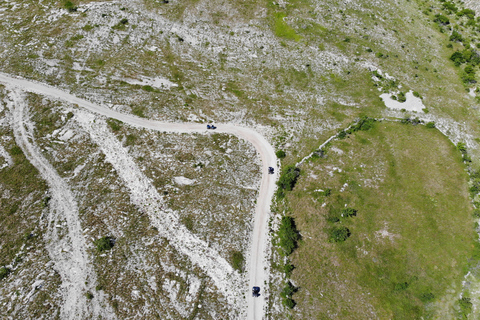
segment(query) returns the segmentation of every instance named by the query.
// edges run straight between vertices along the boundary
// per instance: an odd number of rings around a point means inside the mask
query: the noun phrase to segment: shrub
[[[408,124],[417,125],[423,123],[424,123],[424,121],[419,119],[418,117],[414,118],[407,117],[399,121],[403,124]]]
[[[399,283],[396,283],[394,287],[394,290],[397,291],[401,291],[405,290],[409,287],[409,283],[407,282],[403,282]]]
[[[433,293],[429,292],[427,292],[423,293],[420,297],[420,300],[423,302],[429,302],[433,300],[434,300],[435,296]]]
[[[282,150],[278,150],[276,153],[277,158],[282,159],[286,157],[286,153]]]
[[[404,102],[406,101],[406,97],[404,93],[403,92],[399,92],[397,98],[398,96],[398,101],[403,103]]]
[[[282,304],[287,307],[291,309],[296,305],[295,301],[292,298],[293,294],[298,290],[295,286],[294,287],[290,281],[288,281],[280,294],[280,295],[283,299],[282,300]]]
[[[296,304],[294,300],[290,298],[285,298],[282,300],[282,304],[290,309],[293,309],[294,308]]]
[[[467,149],[465,143],[461,142],[458,142],[456,146],[457,150],[459,150],[462,154],[466,154],[467,153]]]
[[[440,14],[436,14],[435,17],[434,22],[436,22],[443,25],[447,25],[451,23],[450,22],[448,18],[448,17],[445,16]]]
[[[451,35],[450,36],[449,40],[455,42],[463,42],[464,40],[460,33],[458,31],[454,30],[453,30]]]
[[[232,263],[232,267],[236,270],[242,273],[244,261],[244,257],[242,253],[238,251],[236,251],[232,253],[231,257]]]
[[[329,212],[329,213],[326,218],[327,221],[331,223],[335,223],[340,221],[340,215],[336,212]]]
[[[98,251],[101,252],[112,249],[115,243],[115,240],[111,237],[109,237],[105,236],[101,238],[94,241],[94,243]]]
[[[480,209],[475,209],[473,212],[473,216],[476,218],[480,218]]]
[[[93,299],[94,295],[89,291],[88,290],[85,294],[86,298],[90,300]]]
[[[418,98],[420,98],[420,94],[416,91],[413,91],[413,95]]]
[[[145,85],[141,87],[143,88],[142,89],[148,92],[153,92],[154,90],[155,89],[151,86],[149,85]]]
[[[284,269],[285,276],[286,278],[290,278],[292,272],[295,268],[289,261],[284,265],[283,269]]]
[[[23,154],[23,152],[21,148],[18,146],[16,145],[10,149],[10,154],[13,156],[19,155]]]
[[[455,14],[460,17],[465,15],[468,19],[474,19],[475,17],[475,11],[471,9],[464,9],[460,11]]]
[[[375,125],[373,124],[377,121],[373,118],[370,118],[366,116],[363,116],[358,122],[350,127],[346,132],[349,134],[360,130],[362,131],[366,131],[370,129]]]
[[[454,13],[458,11],[458,9],[453,2],[448,1],[444,1],[442,5],[444,10],[451,12],[455,12]]]
[[[334,227],[329,229],[328,232],[329,237],[328,241],[331,242],[342,242],[346,240],[351,234],[348,228],[343,226],[339,227]]]
[[[65,1],[64,4],[64,8],[70,12],[76,12],[78,8],[77,7],[73,2],[69,1]]]
[[[106,121],[107,123],[113,131],[119,131],[122,127],[123,122],[122,121],[110,118]]]
[[[44,207],[44,208],[48,206],[49,202],[51,199],[51,197],[49,196],[45,196],[47,197],[43,198],[42,203],[42,207]]]
[[[357,210],[352,208],[345,208],[341,210],[341,216],[344,217],[349,217],[356,216],[357,212]]]
[[[471,313],[473,304],[472,305],[471,299],[466,297],[462,297],[462,298],[458,300],[458,305],[459,303],[460,309],[462,314],[465,318]]]
[[[278,243],[277,243],[281,250],[281,255],[287,256],[291,254],[297,246],[297,243],[300,238],[300,236],[296,228],[295,222],[293,218],[289,216],[283,216],[277,233],[278,239]]]
[[[128,24],[128,22],[129,22],[127,18],[124,18],[120,20],[120,23],[124,25]]]
[[[3,267],[1,268],[0,269],[0,280],[1,280],[7,277],[10,273],[11,272],[9,268]]]
[[[134,134],[130,134],[126,136],[126,146],[129,146],[134,144],[137,138]]]
[[[278,187],[277,192],[277,196],[282,199],[285,195],[284,191],[291,191],[295,185],[299,175],[300,175],[300,169],[294,166],[294,165],[290,165],[286,167],[285,168],[282,174],[277,182]]]
[[[346,134],[345,130],[341,130],[338,134],[337,137],[340,139],[344,139],[346,137],[347,133]]]
[[[435,128],[435,123],[433,122],[428,122],[426,125],[426,127],[432,129],[430,128]]]

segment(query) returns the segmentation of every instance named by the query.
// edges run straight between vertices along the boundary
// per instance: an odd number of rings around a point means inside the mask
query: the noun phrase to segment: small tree
[[[357,212],[357,210],[352,208],[345,208],[341,210],[341,213],[342,217],[349,217],[356,216]]]
[[[70,12],[76,12],[77,10],[77,6],[71,1],[65,1],[64,4],[65,9],[69,11]]]
[[[94,243],[98,251],[100,252],[104,251],[109,250],[114,247],[115,241],[112,237],[110,237],[105,236],[101,238],[94,241]]]
[[[296,228],[295,222],[293,218],[289,216],[284,216],[281,221],[279,229],[277,233],[278,237],[278,244],[281,249],[281,255],[287,256],[291,254],[297,246],[298,239],[300,241],[300,236]]]
[[[329,238],[329,242],[342,242],[346,240],[351,234],[348,228],[343,226],[339,227],[334,227],[328,230]]]
[[[1,280],[7,277],[10,273],[11,272],[9,268],[3,267],[1,267],[0,270],[0,280]]]
[[[282,159],[286,157],[286,153],[282,150],[278,150],[276,153],[277,158]]]
[[[242,253],[238,251],[236,251],[232,253],[231,257],[232,263],[232,267],[236,270],[242,273],[244,261],[244,257]]]
[[[278,187],[277,192],[277,196],[282,199],[285,195],[284,191],[291,191],[296,183],[297,180],[301,170],[293,165],[288,165],[290,166],[285,167],[282,174],[277,182]]]
[[[293,294],[297,291],[297,289],[295,286],[294,287],[290,281],[287,281],[284,288],[280,294],[283,299],[282,302],[285,306],[291,309],[296,305],[295,301],[292,298]]]

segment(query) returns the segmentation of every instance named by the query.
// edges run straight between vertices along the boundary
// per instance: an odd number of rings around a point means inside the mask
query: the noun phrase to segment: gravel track
[[[264,315],[265,300],[264,296],[269,273],[269,262],[266,258],[269,244],[267,224],[270,210],[271,200],[274,194],[277,173],[271,175],[267,174],[268,166],[276,167],[276,156],[273,148],[267,140],[259,133],[252,129],[233,124],[219,124],[215,132],[231,134],[251,142],[257,150],[262,161],[262,178],[255,212],[253,233],[251,239],[251,246],[247,270],[249,287],[237,289],[231,286],[231,290],[246,294],[248,310],[246,319],[262,319]],[[0,73],[0,82],[27,91],[49,96],[56,99],[61,99],[97,114],[116,119],[138,128],[143,128],[165,132],[188,133],[206,133],[207,131],[204,124],[190,123],[170,123],[150,120],[118,112],[74,96],[64,91],[50,86]],[[260,286],[263,294],[258,298],[252,298],[251,287],[255,285]]]
[[[24,98],[19,90],[15,89],[10,92],[9,97],[11,101],[7,102],[13,114],[13,127],[15,139],[27,158],[38,170],[49,186],[52,198],[49,202],[48,225],[45,235],[45,244],[51,258],[55,263],[54,269],[60,274],[62,281],[61,292],[64,300],[60,315],[61,319],[84,319],[87,314],[93,318],[114,319],[114,313],[103,301],[103,296],[101,292],[96,292],[94,298],[87,302],[85,294],[88,290],[94,292],[96,277],[86,250],[86,244],[78,215],[78,209],[76,201],[65,180],[60,177],[57,172],[42,154],[33,141],[33,124],[28,121],[27,109]],[[66,235],[61,237],[62,228],[66,228]],[[66,221],[65,225],[59,222]]]

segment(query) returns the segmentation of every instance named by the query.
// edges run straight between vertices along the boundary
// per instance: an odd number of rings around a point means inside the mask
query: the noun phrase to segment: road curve
[[[247,271],[249,279],[249,288],[243,288],[246,294],[248,310],[247,315],[248,320],[254,319],[259,320],[263,318],[265,301],[264,297],[265,285],[268,279],[269,265],[265,255],[267,247],[268,219],[271,203],[274,193],[278,169],[271,175],[267,173],[269,165],[276,168],[276,156],[273,148],[267,140],[259,133],[249,128],[233,124],[218,124],[215,132],[231,134],[251,142],[259,154],[262,162],[262,176],[258,199],[255,211],[253,233],[251,239],[250,253]],[[36,82],[11,76],[0,72],[0,83],[19,88],[26,91],[48,96],[57,99],[61,99],[90,111],[107,117],[116,119],[135,127],[165,132],[188,133],[206,132],[205,124],[189,123],[172,123],[150,120],[118,112],[77,97],[54,87]],[[261,296],[257,298],[252,298],[251,289],[255,285],[261,287]]]

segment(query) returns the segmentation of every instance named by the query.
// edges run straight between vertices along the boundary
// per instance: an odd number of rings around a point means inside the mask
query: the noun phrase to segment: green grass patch
[[[281,12],[277,12],[273,14],[274,20],[274,32],[277,37],[283,38],[289,40],[299,41],[303,38],[299,35],[298,35],[294,29],[288,25],[285,19],[287,16],[285,13]]]
[[[327,158],[318,158],[306,164],[294,190],[285,195],[300,233],[308,235],[290,257],[296,269],[291,278],[302,289],[293,295],[300,318],[322,318],[334,312],[343,319],[355,319],[368,318],[373,309],[378,318],[411,319],[436,316],[453,318],[460,308],[460,303],[451,300],[458,296],[462,280],[477,252],[475,248],[476,235],[473,229],[472,209],[469,201],[468,180],[462,158],[463,145],[455,146],[436,129],[423,126],[407,126],[396,123],[377,122],[366,131],[355,131],[345,139],[331,142],[344,153],[329,153]],[[330,195],[321,199],[309,190],[326,189],[326,185],[333,190]],[[450,299],[450,304],[434,302]],[[454,287],[457,294],[448,293]],[[350,304],[351,300],[363,302]],[[333,166],[342,169],[332,171]]]

